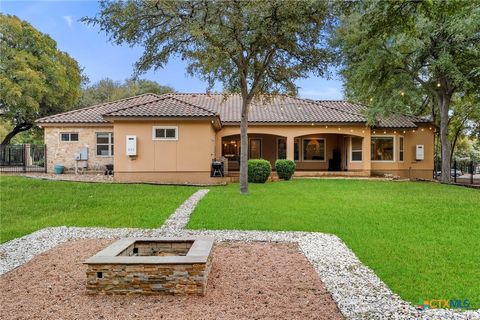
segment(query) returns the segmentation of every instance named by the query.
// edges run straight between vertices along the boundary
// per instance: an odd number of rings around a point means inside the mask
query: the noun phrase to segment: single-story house
[[[222,182],[229,178],[211,177],[212,160],[223,159],[227,177],[238,177],[240,148],[240,125],[241,97],[236,94],[199,94],[171,93],[162,95],[147,94],[67,112],[39,119],[36,123],[44,128],[48,170],[53,171],[54,164],[61,164],[70,169],[79,166],[93,170],[104,171],[107,164],[113,164],[115,180],[133,182],[188,183],[209,183]],[[374,126],[369,126],[363,112],[366,106],[345,101],[315,100],[279,95],[272,98],[258,99],[253,102],[249,116],[249,158],[264,158],[274,164],[276,159],[290,159],[296,162],[296,176],[366,176],[390,174],[406,178],[431,178],[434,170],[434,135],[435,128],[429,120],[409,115],[398,115],[378,120]]]

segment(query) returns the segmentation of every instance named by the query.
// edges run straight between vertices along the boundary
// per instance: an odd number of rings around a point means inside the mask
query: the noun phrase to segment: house
[[[241,99],[240,95],[171,93],[163,95],[146,94],[63,113],[39,119],[36,123],[44,128],[48,170],[53,171],[54,164],[62,164],[68,168],[74,168],[79,163],[91,170],[104,171],[107,164],[114,164],[115,180],[132,182],[191,183],[216,183],[227,179],[211,177],[212,160],[223,158],[229,177],[238,177],[240,146],[240,121]],[[405,115],[398,115],[378,120],[374,126],[368,126],[363,112],[366,106],[345,101],[318,101],[282,95],[253,101],[249,116],[249,158],[263,158],[274,164],[275,160],[284,158],[294,160],[296,164],[296,176],[365,176],[390,174],[406,178],[432,178],[434,166],[434,126],[426,119]]]

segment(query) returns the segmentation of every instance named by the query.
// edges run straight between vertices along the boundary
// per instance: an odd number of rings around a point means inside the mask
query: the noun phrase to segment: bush
[[[270,162],[266,160],[262,159],[250,159],[252,160],[248,160],[248,181],[254,183],[265,183],[268,179],[270,175],[272,168]]]
[[[278,175],[280,179],[289,180],[290,180],[293,175],[295,171],[295,163],[291,160],[282,159],[278,159],[275,163],[275,167]]]

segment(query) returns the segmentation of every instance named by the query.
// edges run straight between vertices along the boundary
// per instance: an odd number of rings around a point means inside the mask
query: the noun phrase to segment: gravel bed
[[[316,270],[319,276],[334,299],[343,315],[349,319],[466,319],[480,319],[480,310],[456,311],[445,309],[430,309],[426,311],[419,311],[391,291],[375,274],[371,269],[362,264],[351,250],[336,235],[308,232],[276,232],[221,230],[188,230],[184,229],[189,217],[197,204],[209,190],[202,189],[198,191],[185,201],[167,220],[162,228],[153,230],[131,229],[73,228],[62,227],[58,228],[46,228],[21,238],[13,240],[0,246],[0,275],[26,262],[36,255],[70,239],[83,238],[106,238],[152,236],[198,236],[213,237],[218,240],[285,242],[298,243],[299,247]]]
[[[326,319],[344,319],[332,298],[318,277],[313,267],[299,250],[297,245],[253,242],[217,242],[212,251],[213,259],[206,295],[202,297],[164,296],[89,296],[85,295],[85,266],[81,262],[108,244],[110,240],[79,240],[66,243],[34,258],[30,262],[0,278],[2,309],[2,319],[154,319]]]

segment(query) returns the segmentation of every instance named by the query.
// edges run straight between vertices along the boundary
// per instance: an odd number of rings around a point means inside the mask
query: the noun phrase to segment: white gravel
[[[280,232],[213,230],[186,230],[185,227],[192,212],[199,201],[209,192],[205,188],[198,191],[183,203],[169,218],[160,229],[120,229],[63,227],[46,228],[25,236],[0,245],[0,275],[5,273],[25,263],[35,256],[52,248],[61,243],[72,239],[99,238],[177,236],[203,236],[212,237],[219,240],[265,241],[298,243],[300,248],[315,268],[326,287],[330,291],[340,310],[347,319],[422,319],[426,320],[435,319],[480,319],[480,310],[458,311],[443,309],[419,311],[391,291],[375,274],[371,269],[361,263],[352,251],[345,245],[341,239],[334,235],[319,233],[297,232]]]

